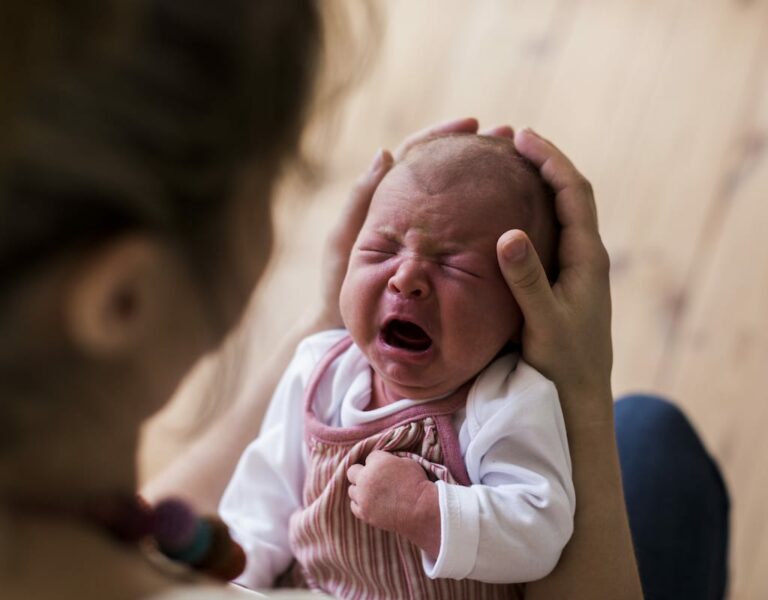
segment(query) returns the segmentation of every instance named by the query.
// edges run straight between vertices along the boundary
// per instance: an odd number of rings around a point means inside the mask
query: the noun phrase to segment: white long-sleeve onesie
[[[424,572],[430,577],[468,578],[495,583],[525,582],[541,578],[553,569],[572,532],[575,500],[567,438],[555,385],[521,360],[506,354],[492,363],[479,375],[469,391],[466,407],[453,418],[471,485],[466,487],[438,482],[442,545],[435,562],[422,553]],[[292,562],[287,525],[293,511],[300,509],[307,457],[303,436],[303,393],[318,362],[347,332],[335,329],[304,339],[278,385],[258,437],[248,446],[222,499],[219,512],[247,553],[248,566],[237,582],[252,588],[267,588]],[[420,402],[404,399],[376,410],[364,411],[371,398],[371,371],[368,362],[354,344],[330,366],[318,385],[314,407],[316,416],[328,425],[347,427],[377,419]]]

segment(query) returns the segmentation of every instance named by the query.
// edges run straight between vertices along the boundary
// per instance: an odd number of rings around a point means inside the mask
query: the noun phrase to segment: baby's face
[[[509,340],[517,337],[522,323],[519,311],[499,269],[496,256],[496,244],[500,235],[509,229],[522,227],[523,215],[508,192],[488,181],[455,181],[432,188],[405,166],[397,165],[387,176],[378,188],[352,254],[341,294],[341,309],[346,327],[383,382],[391,401],[400,398],[425,399],[447,394],[469,380],[485,367]]]

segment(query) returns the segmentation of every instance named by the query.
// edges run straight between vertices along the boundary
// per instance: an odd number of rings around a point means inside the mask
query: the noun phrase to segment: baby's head
[[[497,264],[496,240],[508,229],[522,229],[528,234],[550,275],[555,272],[558,232],[551,192],[534,169],[517,153],[511,140],[470,135],[454,135],[431,138],[411,148],[402,160],[396,164],[379,185],[352,255],[341,295],[341,310],[347,330],[380,376],[391,398],[427,399],[449,393],[478,374],[510,341],[519,341],[522,318]]]

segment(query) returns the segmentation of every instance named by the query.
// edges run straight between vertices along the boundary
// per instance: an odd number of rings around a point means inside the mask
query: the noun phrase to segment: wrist
[[[568,384],[560,384],[555,382],[569,435],[576,430],[595,430],[606,429],[613,433],[614,428],[613,395],[610,382],[576,382]]]
[[[436,484],[428,480],[424,480],[417,487],[414,501],[404,508],[403,514],[408,516],[402,520],[403,528],[399,533],[424,551],[434,560],[439,554],[441,542],[441,520],[439,502],[439,490]]]

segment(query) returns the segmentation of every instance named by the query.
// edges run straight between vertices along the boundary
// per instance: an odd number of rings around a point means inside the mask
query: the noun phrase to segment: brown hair
[[[68,249],[87,246],[122,231],[136,229],[161,232],[195,254],[195,263],[216,251],[212,227],[218,227],[236,170],[248,159],[255,159],[261,168],[274,170],[296,147],[316,69],[321,33],[316,1],[192,0],[78,1],[32,0],[6,8],[0,37],[14,42],[23,69],[2,68],[0,86],[19,90],[2,107],[0,117],[11,129],[0,151],[0,290],[12,288],[14,279]]]
[[[224,241],[235,176],[246,162],[264,172],[265,194],[253,202],[269,202],[268,187],[284,161],[295,154],[310,105],[323,44],[322,16],[316,0],[27,0],[0,5],[0,88],[4,89],[0,105],[0,262],[0,380],[4,399],[0,406],[0,419],[4,429],[0,447],[10,445],[23,433],[22,419],[35,420],[40,410],[53,414],[49,403],[39,401],[50,394],[50,388],[78,390],[78,357],[54,350],[26,351],[20,342],[30,339],[29,324],[16,322],[2,304],[11,303],[23,280],[54,260],[92,247],[118,234],[136,230],[154,233],[174,244],[201,281],[213,280],[225,257]]]

